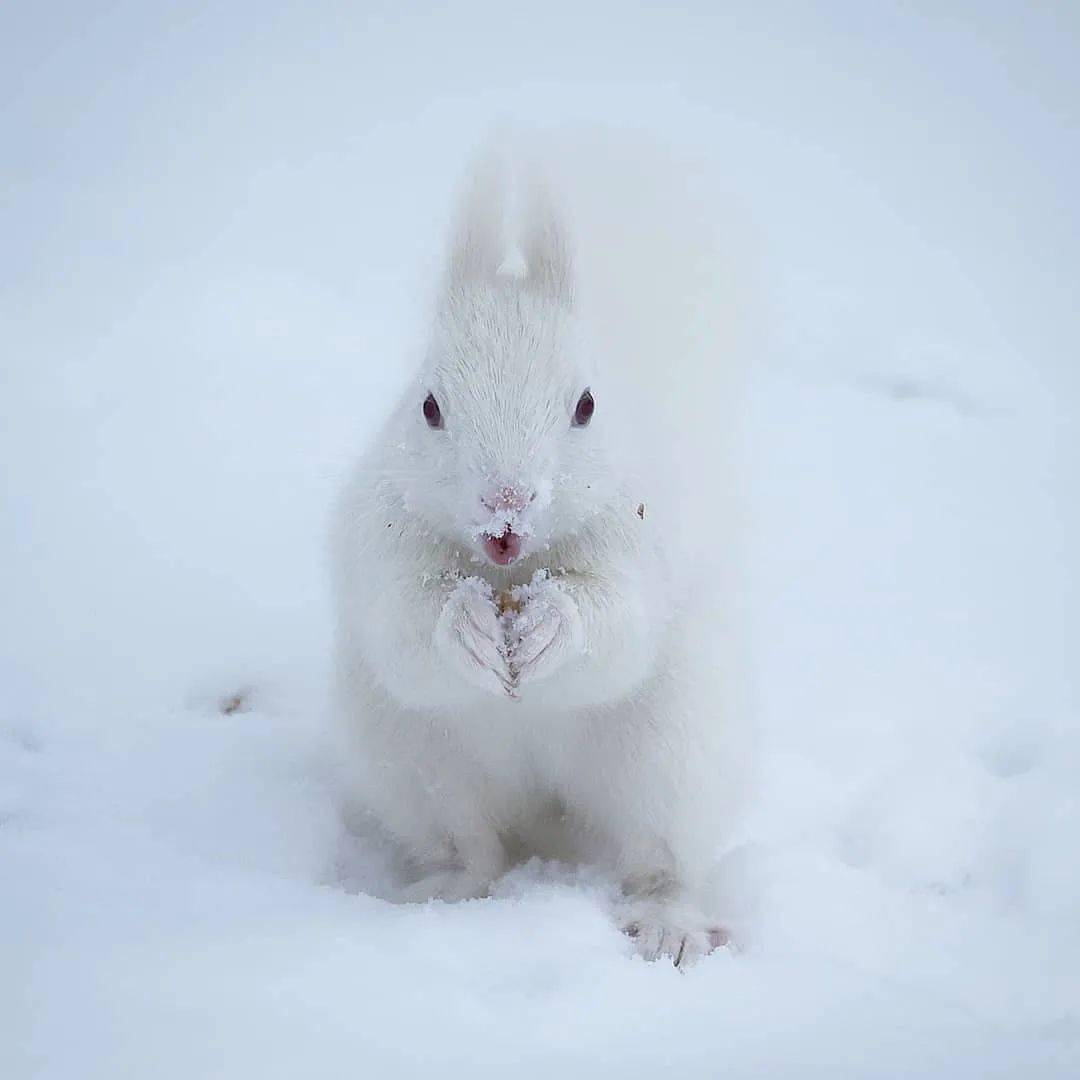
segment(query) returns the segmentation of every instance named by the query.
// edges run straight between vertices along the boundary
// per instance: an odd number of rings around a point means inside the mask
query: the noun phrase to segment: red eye
[[[443,425],[440,407],[434,396],[430,392],[423,403],[422,409],[424,417],[429,427],[434,429],[441,428]]]
[[[594,400],[589,389],[586,389],[581,395],[577,403],[574,414],[573,421],[574,426],[584,426],[588,424],[593,414],[595,406]]]

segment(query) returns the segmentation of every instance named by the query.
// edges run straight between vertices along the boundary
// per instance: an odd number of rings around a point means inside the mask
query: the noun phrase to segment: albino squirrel
[[[461,206],[422,369],[353,475],[338,509],[332,538],[338,620],[337,653],[340,712],[358,767],[355,793],[403,849],[414,872],[403,899],[482,897],[516,857],[538,853],[591,862],[612,873],[621,889],[615,917],[641,954],[685,965],[727,940],[706,887],[733,781],[718,738],[728,722],[715,694],[716,641],[703,643],[700,616],[691,616],[669,558],[680,523],[656,521],[649,492],[642,490],[618,431],[614,373],[602,370],[582,319],[570,238],[546,186],[527,176],[514,186],[497,168],[480,167],[472,177]],[[640,433],[632,416],[620,417],[633,436]]]

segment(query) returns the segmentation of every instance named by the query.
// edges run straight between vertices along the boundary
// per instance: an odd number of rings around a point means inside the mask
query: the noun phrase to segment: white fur
[[[625,894],[617,915],[643,953],[687,959],[708,950],[717,912],[708,910],[704,883],[720,837],[720,809],[733,785],[719,752],[723,722],[704,671],[711,663],[665,561],[665,527],[639,509],[645,500],[608,436],[614,418],[605,415],[605,374],[592,369],[577,313],[569,245],[548,196],[532,181],[518,200],[518,235],[504,236],[506,186],[493,168],[479,169],[466,196],[423,370],[348,483],[332,536],[338,610],[338,665],[341,709],[358,768],[356,793],[406,851],[416,872],[406,899],[484,895],[515,853],[534,852],[597,861],[618,876]],[[507,568],[494,565],[484,556],[481,537],[508,525],[527,539],[523,556]],[[500,484],[534,495],[529,505],[491,510],[482,498]],[[586,427],[571,426],[575,403],[588,385],[597,399],[595,419]],[[429,429],[420,407],[429,391],[443,409],[444,429]],[[513,588],[521,613],[499,611],[495,596]]]

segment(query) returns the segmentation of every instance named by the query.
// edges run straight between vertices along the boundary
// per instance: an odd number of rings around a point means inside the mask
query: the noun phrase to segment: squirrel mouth
[[[483,538],[483,546],[486,554],[495,564],[504,566],[510,564],[520,555],[522,547],[522,538],[508,528],[498,537],[485,534]]]

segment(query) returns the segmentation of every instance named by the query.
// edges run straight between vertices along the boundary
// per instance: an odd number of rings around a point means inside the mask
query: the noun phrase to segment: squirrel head
[[[575,316],[572,258],[564,227],[547,192],[535,181],[526,187],[513,242],[504,240],[507,225],[506,186],[496,172],[480,170],[474,175],[459,216],[423,370],[399,416],[407,462],[400,475],[407,506],[434,531],[467,546],[479,558],[504,566],[577,530],[602,506],[610,489],[602,409],[594,423],[597,386]]]

